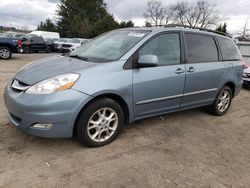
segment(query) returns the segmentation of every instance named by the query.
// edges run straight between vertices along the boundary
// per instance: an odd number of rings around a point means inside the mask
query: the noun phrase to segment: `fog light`
[[[36,123],[38,124],[34,124],[30,127],[34,128],[43,129],[49,129],[53,127],[53,124],[43,123]]]

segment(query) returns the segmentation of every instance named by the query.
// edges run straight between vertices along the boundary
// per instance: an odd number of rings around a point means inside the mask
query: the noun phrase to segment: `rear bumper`
[[[72,137],[74,124],[76,118],[82,107],[90,100],[90,96],[74,90],[68,90],[47,95],[32,95],[26,94],[22,92],[17,92],[13,90],[10,86],[7,86],[4,94],[5,100],[5,104],[7,108],[8,112],[8,117],[11,123],[19,130],[25,133],[42,137],[53,138],[63,138]],[[48,129],[34,128],[31,126],[38,123],[54,124]]]

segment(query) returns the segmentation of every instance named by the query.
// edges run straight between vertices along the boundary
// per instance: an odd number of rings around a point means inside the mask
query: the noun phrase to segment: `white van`
[[[59,33],[55,32],[41,31],[40,31],[36,30],[38,31],[33,31],[29,34],[32,34],[37,35],[42,37],[46,40],[47,39],[59,39],[60,37]]]

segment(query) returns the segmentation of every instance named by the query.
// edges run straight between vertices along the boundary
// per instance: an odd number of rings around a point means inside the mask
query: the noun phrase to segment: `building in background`
[[[236,43],[241,53],[241,54],[243,57],[246,63],[250,66],[250,42],[244,41],[236,41]]]

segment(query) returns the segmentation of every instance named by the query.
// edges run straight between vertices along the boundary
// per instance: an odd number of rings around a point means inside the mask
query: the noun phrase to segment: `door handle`
[[[187,71],[187,72],[191,73],[195,72],[196,69],[193,67],[189,67]]]
[[[179,68],[176,68],[178,69],[174,72],[177,74],[181,74],[185,72],[183,69]]]

